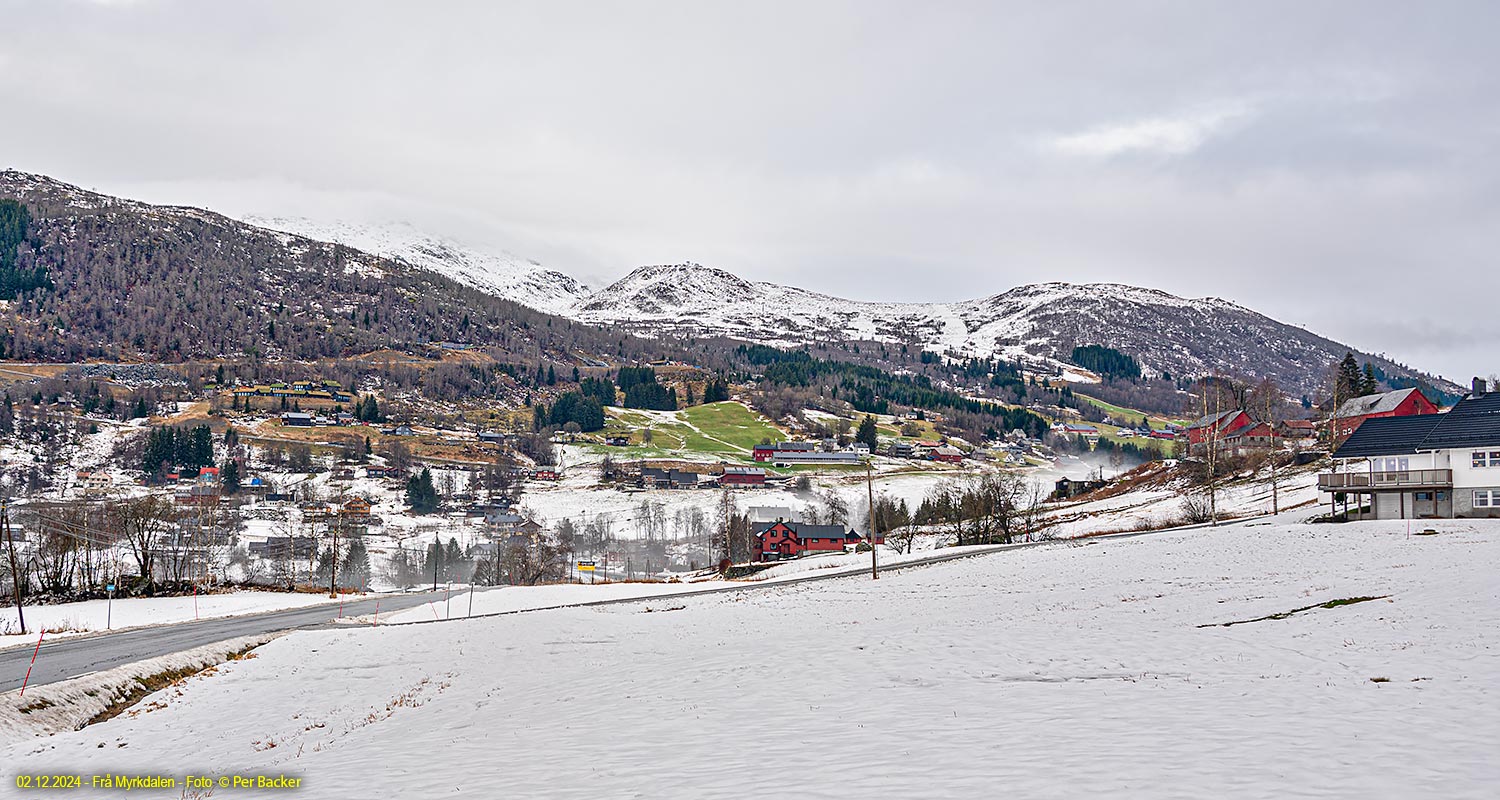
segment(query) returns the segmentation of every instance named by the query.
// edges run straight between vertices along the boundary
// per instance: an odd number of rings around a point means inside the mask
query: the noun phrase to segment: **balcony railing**
[[[1433,469],[1429,470],[1415,470],[1337,473],[1318,475],[1319,489],[1326,491],[1332,491],[1356,489],[1395,489],[1411,487],[1450,487],[1452,482],[1452,471],[1447,469]]]

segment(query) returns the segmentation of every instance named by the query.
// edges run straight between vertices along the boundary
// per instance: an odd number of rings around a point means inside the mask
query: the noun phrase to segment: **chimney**
[[[1477,397],[1485,395],[1487,391],[1487,381],[1478,377],[1474,377],[1472,381],[1472,394]]]

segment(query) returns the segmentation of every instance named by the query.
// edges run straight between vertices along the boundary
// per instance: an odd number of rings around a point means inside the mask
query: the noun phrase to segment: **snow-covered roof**
[[[1420,390],[1413,387],[1384,393],[1352,398],[1341,405],[1336,416],[1340,418],[1347,418],[1394,411],[1414,393]]]

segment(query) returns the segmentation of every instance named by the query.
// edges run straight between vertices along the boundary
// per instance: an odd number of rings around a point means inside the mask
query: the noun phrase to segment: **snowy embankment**
[[[1188,524],[1186,504],[1193,495],[1206,507],[1207,495],[1200,490],[1195,492],[1179,477],[1163,485],[1146,486],[1104,499],[1062,504],[1050,510],[1047,516],[1058,521],[1047,530],[1054,538],[1070,538],[1107,533],[1152,529]],[[1265,473],[1226,480],[1217,490],[1216,507],[1221,519],[1256,517],[1271,514],[1273,506],[1272,489]],[[1319,500],[1316,468],[1299,468],[1284,475],[1278,483],[1275,506],[1280,511],[1309,508]],[[1308,510],[1300,516],[1311,516],[1315,512]]]
[[[1061,542],[905,571],[674,600],[548,611],[454,623],[296,632],[142,704],[140,713],[0,751],[0,761],[28,773],[89,770],[297,774],[318,797],[506,795],[520,796],[823,797],[1133,796],[1138,797],[1491,797],[1500,777],[1493,742],[1500,733],[1500,597],[1492,575],[1500,557],[1500,521],[1432,521],[1436,536],[1408,535],[1406,523],[1300,524],[1287,514],[1280,519],[1122,539]]]
[[[46,630],[48,640],[87,633],[146,626],[175,624],[197,620],[288,609],[334,602],[327,594],[254,591],[244,591],[224,594],[205,594],[197,596],[116,599],[111,603],[105,599],[53,605],[25,606],[24,611],[28,634],[20,636],[16,610],[13,605],[0,610],[0,648],[36,644],[38,631]],[[345,600],[356,597],[346,594]]]
[[[165,707],[167,696],[179,696],[183,677],[215,666],[270,641],[280,634],[266,634],[234,638],[197,648],[136,662],[56,683],[0,693],[0,745],[43,737],[59,731],[76,730],[102,714],[116,713],[159,686],[167,686],[145,709]],[[124,711],[131,716],[141,713],[141,709]]]

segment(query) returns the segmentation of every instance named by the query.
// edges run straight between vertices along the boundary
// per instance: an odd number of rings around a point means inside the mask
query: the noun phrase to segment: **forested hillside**
[[[668,347],[547,315],[463,285],[440,275],[343,247],[262,229],[197,209],[148,205],[97,195],[37,175],[0,171],[0,199],[15,201],[0,209],[0,287],[15,299],[3,310],[2,356],[29,360],[74,361],[87,359],[179,361],[204,357],[229,357],[309,359],[447,341],[495,347],[520,361],[575,351],[652,357]]]

